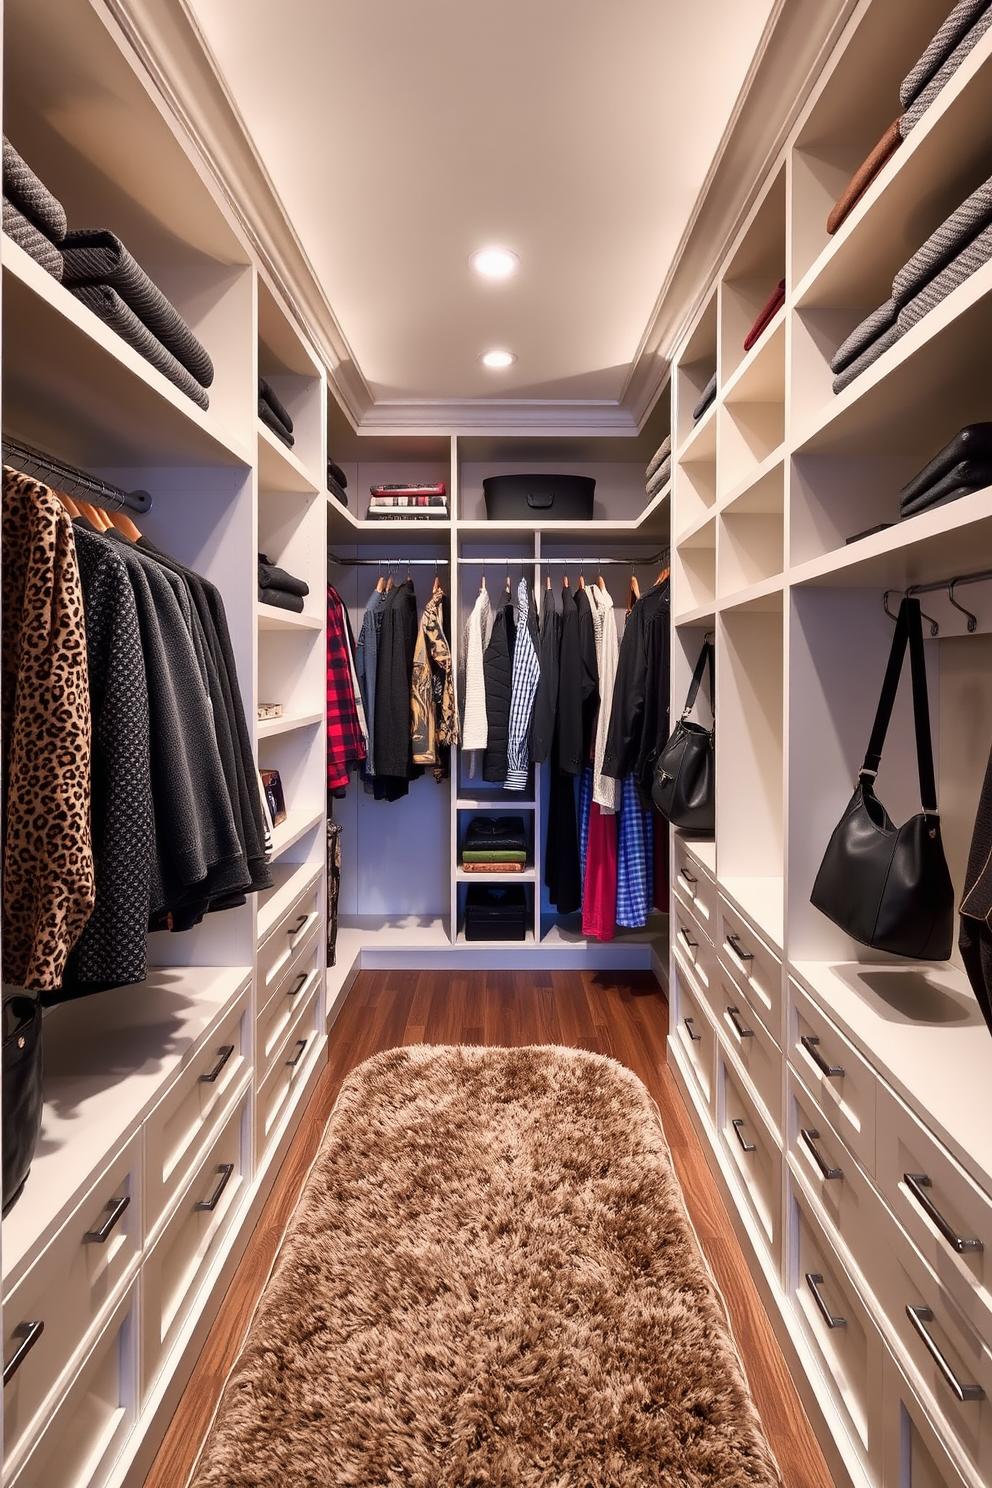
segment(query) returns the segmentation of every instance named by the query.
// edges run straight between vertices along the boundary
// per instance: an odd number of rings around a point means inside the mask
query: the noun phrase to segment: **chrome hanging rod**
[[[32,478],[41,480],[53,489],[71,498],[77,495],[100,505],[107,505],[119,510],[126,509],[144,513],[151,509],[152,499],[148,492],[141,490],[129,492],[85,472],[55,457],[5,435],[2,439],[2,458],[5,463]]]
[[[457,564],[500,567],[505,565],[572,566],[580,567],[586,565],[652,566],[656,563],[669,561],[670,549],[666,548],[654,554],[625,557],[590,557],[514,556],[458,557]]]
[[[441,564],[447,565],[450,561],[448,557],[412,558],[361,558],[340,556],[328,549],[327,556],[328,560],[333,563],[346,566],[374,566],[379,568],[421,566],[437,566]]]

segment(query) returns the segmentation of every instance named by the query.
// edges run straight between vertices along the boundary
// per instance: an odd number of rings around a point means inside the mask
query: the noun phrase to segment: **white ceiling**
[[[619,401],[670,267],[775,4],[773,0],[404,0],[196,0],[187,0],[377,405],[480,399]],[[479,280],[466,263],[472,250],[495,242],[517,251],[522,264],[515,278],[497,285]],[[505,372],[483,369],[477,356],[494,345],[511,349],[519,360]]]

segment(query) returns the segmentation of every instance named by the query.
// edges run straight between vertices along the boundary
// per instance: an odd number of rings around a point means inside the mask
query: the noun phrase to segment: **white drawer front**
[[[683,1062],[691,1068],[694,1074],[706,1107],[712,1111],[714,1084],[714,1063],[716,1040],[709,1018],[703,1010],[699,996],[688,971],[677,965],[672,1033],[684,1055]]]
[[[235,1087],[242,1081],[249,1062],[248,1015],[250,988],[246,988],[214,1032],[205,1040],[146,1123],[146,1236],[152,1236],[176,1195],[187,1182],[192,1167],[226,1113]]]
[[[875,1122],[877,1077],[873,1069],[835,1027],[801,987],[789,980],[789,1058],[837,1132],[847,1144],[869,1175],[875,1172]]]
[[[294,1092],[305,1079],[313,1064],[313,1051],[320,1038],[318,1023],[320,1000],[315,991],[301,1008],[284,1042],[275,1053],[269,1074],[259,1088],[256,1103],[256,1151],[260,1162],[267,1150],[282,1117],[292,1104]]]
[[[842,1420],[849,1439],[865,1466],[879,1457],[882,1432],[881,1393],[877,1385],[883,1352],[882,1341],[854,1284],[817,1221],[808,1201],[789,1175],[789,1220],[792,1236],[787,1294],[806,1341],[819,1361],[834,1406]],[[877,1481],[877,1470],[870,1476]]]
[[[138,1257],[140,1217],[138,1163],[140,1141],[136,1134],[100,1177],[78,1207],[24,1276],[4,1303],[4,1361],[8,1366],[20,1350],[22,1360],[4,1391],[4,1440],[7,1457],[43,1425],[50,1409],[38,1415],[72,1358],[133,1273]]]
[[[710,987],[717,969],[715,950],[707,934],[689,910],[676,899],[673,904],[671,926],[672,942],[683,963],[691,967],[700,986],[704,991]]]
[[[321,900],[321,882],[318,877],[298,898],[268,936],[258,950],[258,997],[260,1005],[264,1003],[268,994],[279,982],[284,971],[295,954],[320,921],[322,909]]]
[[[250,1089],[245,1089],[192,1179],[142,1266],[142,1394],[146,1395],[194,1302],[203,1276],[234,1219],[248,1177]]]
[[[720,962],[745,994],[755,1012],[762,1020],[775,1042],[781,1044],[782,974],[780,961],[746,922],[720,897],[718,907],[718,928],[716,940]]]
[[[992,1198],[979,1188],[887,1085],[879,1085],[876,1180],[888,1206],[922,1255],[987,1343],[992,1349]]]
[[[280,982],[276,984],[268,1001],[258,1015],[256,1031],[256,1060],[259,1080],[263,1080],[270,1070],[277,1051],[299,1009],[318,990],[321,974],[320,946],[317,937],[313,936],[310,941],[288,965]]]
[[[860,1267],[867,1266],[876,1247],[878,1226],[885,1221],[880,1202],[869,1180],[819,1109],[811,1094],[791,1069],[788,1073],[788,1126],[790,1163],[814,1198],[831,1243],[836,1247],[846,1247]]]
[[[883,1426],[882,1479],[885,1484],[906,1485],[910,1488],[974,1488],[973,1480],[963,1474],[948,1452],[947,1447],[891,1354],[886,1349],[883,1362]]]
[[[709,874],[690,853],[683,838],[676,831],[673,835],[674,841],[674,869],[673,882],[676,898],[689,905],[699,922],[713,939],[717,895],[715,883]]]
[[[736,1170],[751,1210],[758,1224],[770,1255],[774,1258],[779,1256],[781,1221],[781,1186],[782,1156],[776,1140],[746,1089],[744,1081],[738,1077],[723,1054],[718,1050],[718,1079],[720,1088],[722,1113],[720,1140],[725,1153]]]
[[[7,1449],[5,1483],[8,1488],[102,1488],[134,1427],[137,1410],[137,1283],[130,1288],[109,1317],[102,1332],[27,1457],[17,1461]]]
[[[751,1092],[760,1102],[766,1115],[781,1136],[783,1058],[780,1050],[738,985],[720,967],[715,990],[716,1006],[723,1043],[731,1052],[732,1057],[741,1067],[749,1083]]]

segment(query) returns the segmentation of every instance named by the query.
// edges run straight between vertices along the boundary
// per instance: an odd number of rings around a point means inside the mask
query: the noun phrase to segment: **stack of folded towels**
[[[300,614],[304,608],[303,599],[310,593],[308,584],[269,562],[265,554],[258,553],[258,597],[260,602]]]
[[[899,94],[903,112],[888,128],[855,173],[827,217],[827,232],[832,234],[836,232],[891,156],[920,120],[992,24],[992,0],[959,0],[901,84]]]
[[[370,502],[367,514],[367,520],[446,520],[448,516],[446,489],[444,482],[401,482],[370,485]]]
[[[743,348],[746,353],[756,344],[784,304],[785,300],[785,280],[781,279],[770,295],[744,340]]]
[[[646,470],[646,493],[649,498],[653,497],[670,481],[671,471],[671,437],[669,433],[665,438],[653,456]]]
[[[292,418],[265,377],[258,376],[258,416],[268,429],[288,447],[292,448],[294,444],[294,426]]]
[[[703,391],[692,411],[693,422],[698,422],[714,401],[717,389],[717,373],[714,372]]]
[[[900,520],[916,514],[947,503],[992,485],[992,421],[964,426],[900,492]]]
[[[327,490],[336,497],[344,506],[348,507],[348,498],[346,493],[347,477],[343,469],[328,457],[327,468]]]
[[[59,247],[67,232],[66,214],[61,204],[29,167],[7,139],[3,137],[2,177],[3,181],[2,231],[59,281],[63,276],[63,260]]]
[[[461,853],[461,866],[466,872],[481,873],[514,873],[523,871],[527,861],[527,839],[523,818],[519,816],[492,817],[480,816],[472,819],[467,829]]]
[[[893,280],[891,297],[868,316],[841,345],[829,364],[835,374],[833,388],[838,394],[956,288],[992,258],[992,176],[939,227],[898,272]]]

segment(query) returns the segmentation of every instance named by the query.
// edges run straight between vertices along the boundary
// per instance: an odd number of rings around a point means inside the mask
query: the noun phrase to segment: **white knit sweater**
[[[586,587],[592,611],[599,676],[600,705],[595,738],[593,798],[607,814],[617,813],[619,801],[619,782],[602,773],[612,708],[614,684],[619,656],[619,642],[613,601],[607,590],[595,584]]]
[[[462,727],[462,750],[485,750],[488,740],[488,724],[486,706],[483,657],[489,642],[493,621],[493,614],[488,592],[481,588],[478,597],[467,621],[464,640],[465,672],[465,685]]]

